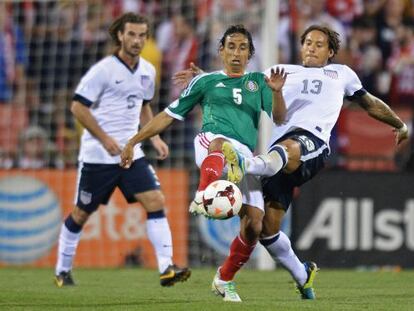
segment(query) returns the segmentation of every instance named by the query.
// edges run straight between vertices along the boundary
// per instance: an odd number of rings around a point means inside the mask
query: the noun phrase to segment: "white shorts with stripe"
[[[246,145],[242,144],[236,140],[225,136],[220,134],[214,134],[210,132],[204,132],[197,135],[194,140],[195,158],[195,162],[199,168],[208,154],[208,149],[210,142],[217,138],[223,138],[231,142],[236,150],[244,156],[247,157],[253,157],[253,154],[250,150]],[[238,185],[243,195],[243,203],[264,210],[264,202],[263,198],[262,187],[259,177],[251,175],[245,175],[242,181]],[[227,174],[227,171],[225,167],[222,178],[225,179]]]

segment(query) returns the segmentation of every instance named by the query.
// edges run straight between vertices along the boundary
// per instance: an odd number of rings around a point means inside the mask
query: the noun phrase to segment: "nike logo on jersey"
[[[223,84],[225,83],[220,82],[216,84],[215,87],[227,87]]]
[[[118,84],[122,83],[124,81],[122,80],[115,80],[115,83]]]

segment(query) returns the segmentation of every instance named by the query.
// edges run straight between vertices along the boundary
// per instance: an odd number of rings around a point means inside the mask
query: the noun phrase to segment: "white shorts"
[[[253,157],[253,154],[250,150],[246,145],[242,144],[236,140],[225,136],[220,134],[214,134],[210,132],[203,133],[199,133],[194,140],[195,156],[195,160],[198,167],[200,167],[202,163],[208,154],[208,149],[210,142],[217,138],[223,138],[231,142],[236,150],[244,156],[247,157]],[[243,203],[250,205],[264,211],[264,202],[263,198],[262,187],[259,177],[252,175],[245,175],[242,181],[238,185],[243,195]],[[226,167],[223,172],[223,177],[221,178],[226,178],[227,171]]]

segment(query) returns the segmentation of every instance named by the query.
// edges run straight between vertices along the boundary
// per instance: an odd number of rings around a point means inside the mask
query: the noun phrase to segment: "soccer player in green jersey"
[[[202,201],[203,190],[212,182],[220,178],[226,165],[222,149],[224,143],[229,144],[239,152],[247,157],[251,157],[257,143],[258,128],[261,111],[265,111],[268,115],[273,117],[275,123],[280,124],[284,121],[286,109],[281,92],[282,87],[286,79],[286,75],[283,70],[273,70],[268,79],[263,73],[255,72],[246,73],[247,63],[254,53],[254,47],[251,35],[242,25],[236,25],[228,28],[219,42],[219,52],[224,66],[223,70],[211,73],[202,74],[194,78],[178,99],[157,115],[148,123],[127,143],[122,152],[120,165],[126,168],[130,167],[133,156],[133,149],[136,144],[163,131],[176,119],[181,120],[197,105],[201,105],[203,116],[201,133],[194,139],[196,163],[200,168],[200,183],[194,200],[190,206],[190,212],[203,214]],[[264,215],[264,205],[260,181],[256,176],[250,175],[244,178],[239,185],[243,194],[243,207],[240,213],[241,220],[240,235],[235,238],[231,245],[230,254],[218,271],[212,285],[213,292],[223,296],[225,301],[242,301],[235,290],[233,278],[237,271],[247,262],[257,243],[262,227],[262,222]]]
[[[287,116],[283,126],[273,126],[271,142],[268,153],[251,158],[241,159],[237,151],[233,150],[231,145],[224,152],[227,163],[242,167],[234,176],[228,175],[231,180],[241,179],[240,173],[268,176],[263,181],[263,191],[266,203],[262,234],[260,242],[274,259],[289,271],[296,283],[302,299],[315,299],[313,283],[318,267],[314,262],[301,262],[292,249],[290,240],[280,229],[282,218],[292,202],[294,188],[299,187],[310,180],[323,169],[329,154],[329,139],[332,129],[338,118],[345,97],[358,104],[372,117],[394,128],[397,144],[408,138],[407,126],[383,101],[368,93],[363,87],[360,80],[352,69],[344,65],[332,63],[333,58],[340,49],[339,35],[330,28],[319,25],[312,25],[305,30],[301,36],[302,65],[280,64],[271,67],[283,67],[289,74],[283,87],[283,92],[287,110]],[[189,77],[202,71],[193,63],[189,69],[175,74],[174,79],[179,85],[186,85]]]

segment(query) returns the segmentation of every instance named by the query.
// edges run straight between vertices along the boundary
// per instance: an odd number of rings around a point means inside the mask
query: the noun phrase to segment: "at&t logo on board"
[[[8,264],[23,264],[30,263],[48,253],[57,240],[61,224],[62,218],[59,202],[55,194],[42,182],[32,177],[26,176],[9,176],[4,178],[0,179],[0,262]]]

